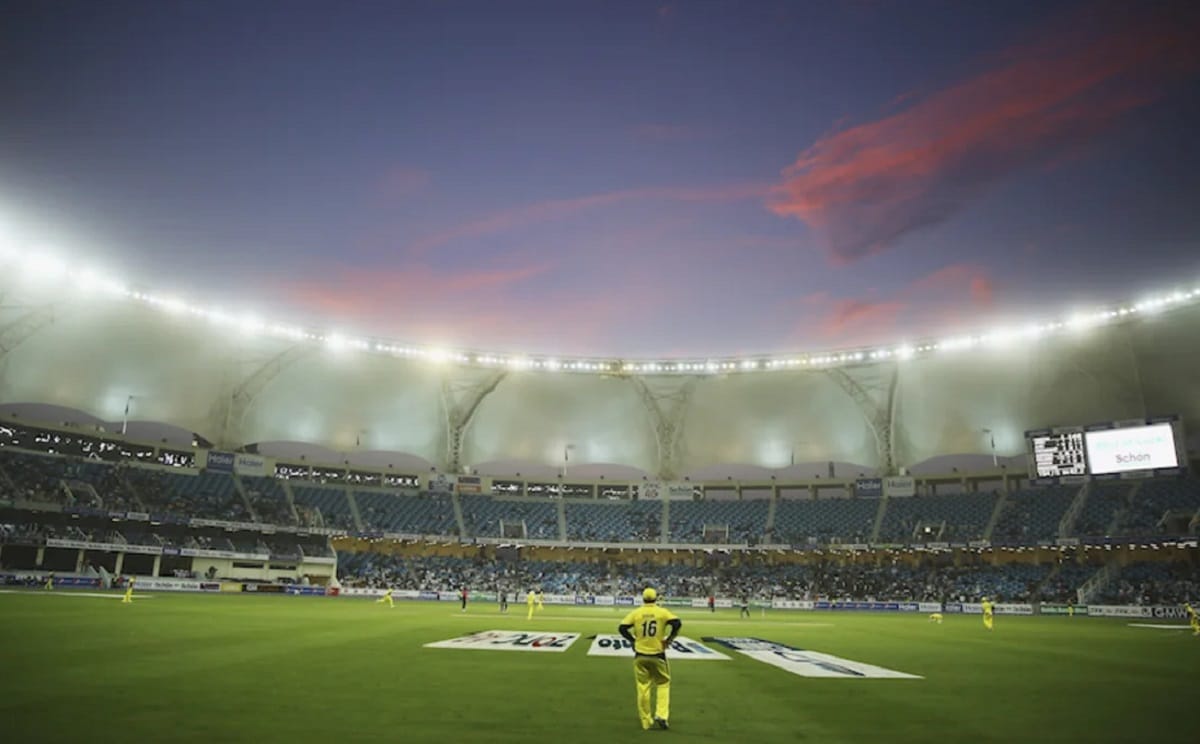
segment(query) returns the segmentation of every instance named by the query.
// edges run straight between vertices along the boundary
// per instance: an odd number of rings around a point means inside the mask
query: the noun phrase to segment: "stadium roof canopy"
[[[354,339],[216,312],[120,284],[43,255],[0,255],[0,404],[49,404],[71,408],[112,423],[124,417],[174,424],[227,448],[277,441],[302,441],[343,453],[364,449],[403,453],[441,469],[538,466],[606,464],[663,478],[712,477],[715,469],[736,465],[765,472],[810,462],[847,462],[870,471],[889,472],[946,454],[989,454],[993,434],[998,455],[1019,455],[1028,429],[1179,413],[1191,431],[1200,418],[1199,290],[1019,328],[939,341],[781,357],[650,361],[532,358],[411,347],[376,339]]]

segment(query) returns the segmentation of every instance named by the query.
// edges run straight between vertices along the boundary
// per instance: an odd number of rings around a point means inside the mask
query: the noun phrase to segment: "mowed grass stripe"
[[[729,651],[732,662],[674,665],[672,732],[642,733],[636,722],[631,666],[621,660],[586,657],[589,634],[613,632],[623,609],[551,607],[528,622],[521,606],[502,616],[493,605],[473,604],[464,615],[449,603],[398,603],[394,609],[363,600],[264,596],[194,596],[163,593],[129,606],[103,599],[61,601],[39,596],[0,595],[0,710],[8,741],[350,742],[388,739],[503,742],[569,738],[572,744],[610,743],[659,734],[679,741],[854,742],[883,737],[891,742],[964,741],[1128,742],[1184,733],[1200,642],[1187,634],[1157,633],[1095,618],[999,617],[995,633],[985,632],[978,617],[950,616],[939,626],[920,615],[774,612],[741,620],[734,611],[683,610],[686,636],[751,635],[920,675],[922,680],[806,680]],[[488,629],[580,632],[584,637],[564,654],[425,649],[422,644]]]

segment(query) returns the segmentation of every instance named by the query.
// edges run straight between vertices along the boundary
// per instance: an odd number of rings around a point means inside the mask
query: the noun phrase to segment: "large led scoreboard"
[[[1061,427],[1026,432],[1031,477],[1041,480],[1094,476],[1099,477],[1141,477],[1178,472],[1181,459],[1179,453],[1184,452],[1184,435],[1178,415],[1140,420],[1111,422],[1087,426]]]

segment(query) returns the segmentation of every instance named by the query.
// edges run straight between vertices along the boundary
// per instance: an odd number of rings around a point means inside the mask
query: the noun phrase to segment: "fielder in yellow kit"
[[[132,603],[132,598],[135,581],[135,577],[130,576],[128,579],[124,595],[122,599],[122,603]]]
[[[389,587],[385,592],[385,594],[377,600],[377,603],[386,603],[390,608],[394,607],[393,590]]]
[[[1188,603],[1184,603],[1184,607],[1188,615],[1190,625],[1194,635],[1200,635],[1200,614]]]
[[[656,726],[661,729],[669,729],[670,673],[665,651],[680,631],[682,621],[670,611],[657,605],[657,592],[652,588],[646,588],[643,593],[643,606],[632,611],[622,620],[618,628],[619,633],[633,645],[635,653],[634,665],[638,711],[643,730]],[[651,711],[651,689],[657,689],[656,701],[653,717]]]
[[[528,610],[527,619],[530,620],[533,618],[534,611],[537,600],[537,593],[531,589],[527,595],[527,604]]]
[[[983,615],[983,622],[986,629],[992,632],[994,624],[994,605],[987,597],[983,597],[981,604],[981,607]]]

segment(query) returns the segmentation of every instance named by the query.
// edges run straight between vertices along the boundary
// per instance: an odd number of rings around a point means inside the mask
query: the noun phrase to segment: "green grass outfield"
[[[949,615],[940,627],[923,616],[779,611],[739,621],[736,611],[683,611],[684,634],[692,638],[721,634],[754,636],[924,676],[916,680],[803,678],[730,651],[728,662],[680,662],[673,665],[671,732],[641,731],[636,715],[630,661],[586,656],[590,633],[614,632],[619,610],[549,606],[530,623],[519,605],[504,617],[491,605],[476,604],[463,616],[455,603],[397,603],[393,610],[368,600],[276,596],[145,594],[132,604],[62,591],[0,593],[0,728],[6,742],[495,742],[601,744],[656,737],[688,742],[971,742],[1123,742],[1196,739],[1194,679],[1200,666],[1200,640],[1185,632],[1130,627],[1126,621],[1060,617],[998,618],[995,633],[984,632],[979,617]],[[585,636],[563,654],[427,649],[421,644],[490,629],[577,631]]]

